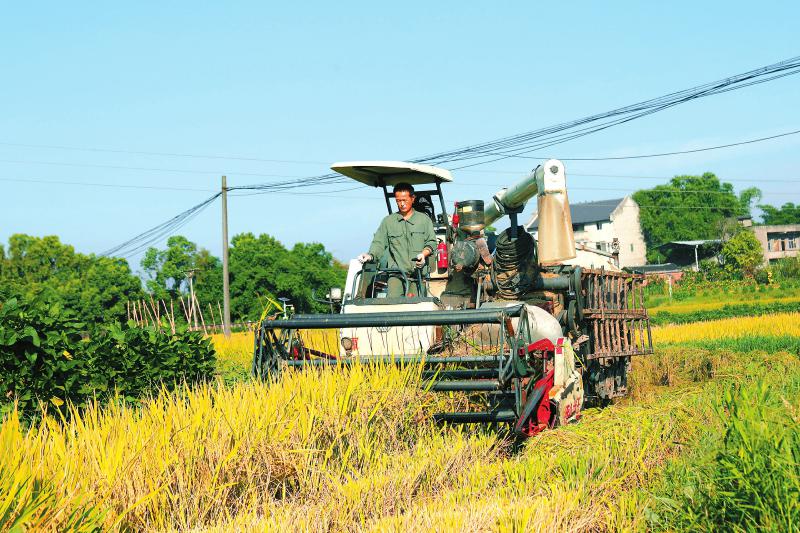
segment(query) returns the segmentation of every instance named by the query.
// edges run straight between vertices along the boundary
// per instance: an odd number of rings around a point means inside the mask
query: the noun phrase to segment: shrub
[[[60,307],[40,301],[26,301],[12,298],[0,304],[0,413],[10,410],[15,400],[25,416],[36,416],[41,402],[66,415],[68,402],[82,408],[93,396],[104,398],[117,392],[129,401],[135,401],[140,396],[164,386],[170,387],[179,382],[203,380],[213,375],[215,364],[214,350],[200,333],[182,332],[173,335],[154,329],[115,324],[91,328]]]

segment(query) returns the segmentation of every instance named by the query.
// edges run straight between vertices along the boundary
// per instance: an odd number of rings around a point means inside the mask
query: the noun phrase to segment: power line
[[[688,150],[627,156],[601,157],[558,157],[563,161],[596,161],[637,159],[660,157],[678,155],[695,153],[716,150],[757,143],[778,138],[799,134],[800,130],[792,131],[770,136],[739,142]],[[514,155],[509,157],[528,159],[535,159],[540,160],[546,156],[536,156]]]
[[[515,157],[607,129],[693,100],[731,91],[800,73],[800,56],[736,75],[602,113],[520,134],[412,160],[413,162],[440,165],[450,162],[473,160],[479,161],[451,169],[452,170],[468,168]],[[276,183],[234,187],[228,190],[242,190],[272,192],[318,185],[328,185],[345,181],[337,174],[326,174],[312,177]],[[171,224],[184,224],[196,210],[204,208],[222,193],[218,194],[167,222],[132,239],[151,239],[147,235],[159,231]],[[680,206],[684,209],[714,209],[708,206]],[[125,244],[107,253],[114,253]]]
[[[646,176],[632,175],[598,174],[574,173],[567,173],[571,176],[592,177],[604,177],[630,179],[655,179],[670,180],[683,174],[677,174],[673,176]],[[794,183],[800,180],[800,178],[768,179],[763,178],[751,179],[724,179],[720,178],[720,181],[727,182],[744,182],[753,184],[757,184],[758,182],[783,183]]]
[[[26,164],[73,167],[99,168],[121,170],[164,172],[192,174],[207,175],[218,175],[225,174],[245,176],[262,177],[291,178],[302,178],[305,176],[293,175],[245,172],[210,170],[197,170],[166,168],[141,167],[131,166],[82,163],[73,163],[46,161],[24,160],[10,160],[0,159],[0,163],[21,164]]]
[[[134,256],[151,246],[165,237],[172,234],[187,223],[205,209],[218,198],[223,194],[219,192],[200,203],[195,205],[170,219],[100,254],[101,256],[122,255]]]
[[[479,144],[428,156],[414,160],[419,163],[438,164],[475,159],[480,161],[453,169],[466,168],[502,160],[581,137],[655,113],[694,100],[774,80],[783,77],[800,73],[800,56],[733,76],[598,114]]]
[[[724,195],[735,194],[735,192],[697,190],[663,190],[645,189],[647,193],[668,194],[722,194]],[[567,191],[606,191],[627,192],[631,193],[639,191],[637,190],[631,191],[631,188],[614,188],[592,187],[570,186]],[[467,182],[462,182],[458,185],[465,186],[463,185],[479,187],[496,188],[497,185],[471,183]],[[764,195],[786,195],[786,191],[759,191]]]
[[[80,147],[57,145],[14,143],[8,142],[0,142],[0,145],[4,146],[75,151],[125,154],[188,158],[227,160],[232,160],[256,162],[282,163],[301,164],[326,164],[325,162],[258,158],[246,156],[229,156],[202,154],[159,152],[134,150],[116,149],[111,149],[91,147]]]
[[[567,172],[568,177],[578,176],[583,177],[600,177],[630,179],[647,179],[670,180],[676,177],[687,174],[683,174],[677,173],[671,176],[656,176],[621,174],[587,173],[571,172]],[[744,182],[753,184],[760,182],[793,183],[800,181],[800,176],[793,178],[771,179],[758,178],[750,179],[724,178],[720,178],[721,181],[728,182]],[[528,174],[531,170],[497,170],[475,169],[464,169],[459,172],[461,173],[496,174],[504,174],[520,176]],[[459,181],[458,184],[465,184],[470,182]],[[487,186],[492,186],[492,184],[487,184]]]
[[[90,187],[110,188],[119,189],[133,189],[156,190],[176,191],[187,192],[214,192],[210,189],[189,188],[158,186],[114,184],[91,182],[72,181],[31,178],[8,178],[0,177],[0,181],[25,183],[36,184],[47,184],[68,185]]]

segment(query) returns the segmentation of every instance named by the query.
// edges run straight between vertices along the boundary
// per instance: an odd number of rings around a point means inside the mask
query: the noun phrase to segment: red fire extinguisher
[[[437,246],[437,268],[442,270],[446,270],[449,264],[448,251],[446,242],[440,240]]]

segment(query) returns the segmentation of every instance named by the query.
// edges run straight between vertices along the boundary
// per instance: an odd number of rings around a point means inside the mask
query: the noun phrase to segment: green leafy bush
[[[132,401],[163,386],[170,387],[179,382],[204,380],[214,375],[215,355],[210,342],[199,333],[182,331],[173,335],[156,329],[113,324],[90,328],[57,305],[11,298],[0,304],[0,413],[7,411],[17,400],[20,410],[27,416],[35,416],[42,402],[66,415],[68,403],[81,407],[94,396],[105,398],[118,393],[128,401]]]

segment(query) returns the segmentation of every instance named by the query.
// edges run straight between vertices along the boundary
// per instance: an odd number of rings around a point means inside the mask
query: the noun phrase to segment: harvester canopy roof
[[[403,182],[413,185],[429,184],[439,182],[452,182],[452,176],[449,170],[427,165],[397,161],[354,161],[352,162],[340,162],[332,165],[331,169],[366,185],[375,187],[386,186],[390,187]]]

